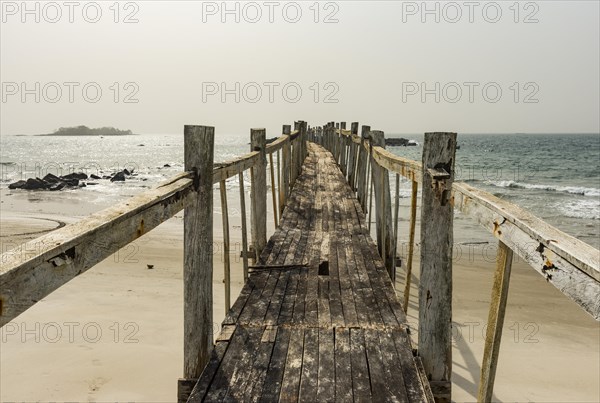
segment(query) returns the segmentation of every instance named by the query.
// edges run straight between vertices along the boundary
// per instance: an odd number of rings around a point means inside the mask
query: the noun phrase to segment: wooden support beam
[[[394,223],[393,246],[393,251],[392,255],[397,259],[397,250],[398,240],[399,234],[398,236],[398,231],[399,221],[398,223],[399,215],[399,194],[400,176],[396,172],[395,179],[395,195],[394,212],[393,225]],[[398,266],[398,262],[395,260],[394,263],[395,266]],[[395,280],[393,284],[395,288]]]
[[[451,382],[452,366],[452,339],[451,335],[452,307],[452,255],[453,233],[453,204],[450,200],[454,171],[456,140],[456,133],[425,133],[422,163],[424,173],[423,178],[421,213],[421,250],[419,300],[419,355],[422,359],[427,378],[436,382]],[[429,168],[444,169],[450,176],[445,179],[435,179],[427,173]],[[449,401],[450,395],[437,396],[438,401]]]
[[[340,168],[345,177],[346,176],[347,168],[347,137],[343,135],[342,135],[341,131],[346,129],[346,122],[340,122],[340,133],[339,137],[340,151]]]
[[[266,133],[265,129],[251,129],[251,150],[260,152],[259,162],[252,168],[251,201],[252,206],[251,211],[251,223],[252,243],[255,253],[255,262],[257,261],[267,242],[266,217]]]
[[[411,205],[411,211],[409,233],[409,240],[408,251],[404,297],[404,312],[406,313],[408,308],[410,293],[413,260],[415,241],[415,230],[416,222],[417,204],[418,182],[412,180]]]
[[[304,121],[299,121],[299,125],[300,135],[299,137],[300,141],[300,156],[298,170],[298,175],[300,175],[305,158],[308,154],[307,141],[307,128],[308,124]]]
[[[367,178],[365,179],[367,183],[367,190],[369,195],[368,216],[369,217],[368,228],[368,229],[370,233],[373,214],[372,213],[373,195],[374,189],[373,191],[372,170],[373,169],[370,158],[367,163]]]
[[[352,190],[356,190],[355,178],[356,166],[357,148],[355,144],[350,137],[349,146],[349,152],[348,175],[348,181]],[[359,123],[357,122],[351,122],[351,137],[357,135],[358,131],[358,127]]]
[[[358,191],[357,195],[361,206],[363,210],[363,212],[367,213],[368,181],[367,173],[368,167],[368,151],[365,145],[367,141],[368,132],[370,131],[370,126],[363,125],[361,129],[361,134],[359,150],[359,171],[357,175],[358,177]]]
[[[277,178],[278,198],[278,202],[277,207],[279,215],[279,217],[281,217],[281,213],[283,209],[282,198],[282,190],[281,163],[281,159],[280,154],[282,153],[278,150],[276,154],[277,168]]]
[[[493,390],[500,346],[506,308],[513,257],[513,251],[505,244],[499,240],[498,247],[496,265],[486,332],[486,335],[483,360],[481,369],[478,396],[478,402],[491,402],[493,395]]]
[[[248,253],[247,230],[246,203],[245,200],[244,177],[243,172],[240,172],[238,177],[239,183],[241,214],[242,245],[243,271],[244,281],[246,281],[248,277]]]
[[[282,194],[282,198],[280,195],[280,215],[282,215],[290,193],[290,177],[291,155],[292,151],[291,146],[291,140],[289,136],[291,132],[291,125],[283,125],[283,130],[282,128],[283,135],[287,136],[287,140],[284,144],[282,151],[282,185],[280,191]]]
[[[274,219],[275,228],[279,227],[278,226],[278,216],[277,218],[278,212],[277,199],[275,181],[275,176],[273,159],[273,155],[271,152],[269,155],[270,176],[271,186],[272,204]]]
[[[224,275],[225,301],[225,311],[227,312],[231,306],[231,281],[230,248],[229,226],[228,213],[228,209],[227,196],[226,181],[224,180],[220,182],[220,192],[222,217],[223,235],[223,253]]]
[[[214,128],[206,126],[194,126],[186,125],[184,131],[184,163],[186,171],[195,171],[196,178],[194,182],[195,198],[186,205],[184,216],[184,266],[183,270],[184,286],[184,348],[183,379],[178,383],[183,390],[190,380],[197,379],[208,361],[213,342],[213,295],[212,291],[213,263],[212,245],[213,241],[213,195],[212,190],[214,147]]]
[[[371,157],[372,182],[375,193],[375,203],[377,207],[376,217],[377,243],[381,257],[383,259],[389,275],[393,283],[395,280],[395,258],[394,253],[395,249],[394,244],[394,234],[392,222],[392,215],[389,176],[388,171],[382,167]],[[378,147],[385,148],[385,137],[383,131],[371,131],[370,134],[372,147]]]

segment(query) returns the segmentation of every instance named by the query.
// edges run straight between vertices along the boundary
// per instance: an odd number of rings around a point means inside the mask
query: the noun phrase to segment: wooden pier
[[[298,178],[277,228],[250,274],[247,282],[226,318],[210,359],[188,401],[348,401],[427,401],[430,393],[428,382],[420,376],[407,331],[406,317],[376,246],[369,236],[363,211],[330,152],[312,143],[301,174]]]
[[[343,122],[309,128],[306,122],[297,121],[294,128],[284,124],[281,135],[267,145],[265,129],[251,129],[250,153],[229,161],[213,164],[215,128],[204,126],[185,126],[185,171],[150,190],[2,254],[0,268],[0,327],[5,325],[47,295],[184,209],[184,240],[183,375],[178,381],[178,401],[429,401],[448,402],[451,398],[452,372],[452,258],[454,209],[473,218],[499,241],[478,394],[479,402],[491,401],[506,308],[513,255],[523,259],[551,284],[595,319],[600,320],[600,251],[553,227],[523,209],[476,188],[454,181],[456,133],[426,133],[421,163],[397,156],[385,150],[384,134],[353,122],[349,131]],[[219,184],[223,231],[223,273],[227,314],[220,335],[213,341],[213,185]],[[241,209],[242,254],[245,285],[232,305],[227,181],[238,180]],[[399,182],[400,175],[413,185],[402,305],[393,286],[397,268]],[[420,251],[417,348],[413,348],[405,314],[409,299],[414,247],[420,235]],[[271,191],[274,234],[267,240],[268,183]],[[415,234],[418,188],[421,187],[421,233]],[[245,175],[250,178],[250,225],[247,229]],[[395,196],[391,194],[390,178],[396,178]],[[370,239],[371,222],[375,223],[375,240]]]

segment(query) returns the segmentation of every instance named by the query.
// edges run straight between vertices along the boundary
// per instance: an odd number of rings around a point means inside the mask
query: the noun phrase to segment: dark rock
[[[65,183],[60,182],[58,183],[52,184],[48,189],[48,190],[53,191],[57,191],[62,189],[65,187]]]
[[[117,172],[110,180],[111,182],[120,181],[125,181],[125,173],[123,172]]]
[[[87,185],[90,186],[98,185],[98,183],[96,182],[87,182]]]
[[[91,174],[90,177],[92,179],[101,179],[101,177],[97,175],[93,174]]]
[[[83,173],[70,173],[72,174],[65,175],[60,178],[64,179],[68,179],[66,180],[72,179],[76,179],[81,180],[88,179],[88,178],[87,174]]]
[[[144,144],[140,144],[137,146],[141,147],[146,146]]]
[[[26,182],[22,187],[24,189],[31,190],[35,190],[44,189],[50,186],[49,185],[49,184],[39,178],[28,178]]]
[[[79,179],[68,179],[63,181],[64,184],[71,187],[78,187],[79,185]]]
[[[102,178],[103,179],[111,179],[111,176],[104,175]]]
[[[27,181],[22,180],[19,180],[19,181],[9,184],[8,188],[11,189],[22,189],[26,182]]]
[[[164,164],[164,166],[162,167],[169,168],[172,166],[170,164]]]
[[[132,174],[126,169],[125,168],[122,172],[126,175],[128,176]]]
[[[42,180],[49,183],[58,183],[62,181],[62,179],[57,176],[50,173],[48,173]]]
[[[409,140],[408,139],[400,138],[386,138],[385,141],[386,146],[406,146],[409,144]]]
[[[82,187],[86,187],[86,183],[85,182],[82,182],[80,183],[79,184],[80,189]]]

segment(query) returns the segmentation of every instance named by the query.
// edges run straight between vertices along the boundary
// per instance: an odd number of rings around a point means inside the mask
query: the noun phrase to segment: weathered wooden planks
[[[362,210],[331,154],[311,143],[308,155],[281,218],[279,226],[267,244],[259,260],[262,268],[251,271],[247,282],[225,321],[229,341],[226,350],[219,341],[220,364],[207,366],[190,401],[214,400],[273,401],[344,401],[356,400],[425,401],[427,387],[420,378],[406,330],[406,318],[375,244],[366,232]]]

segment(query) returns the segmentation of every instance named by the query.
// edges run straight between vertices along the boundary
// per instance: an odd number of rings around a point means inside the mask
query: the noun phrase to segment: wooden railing
[[[415,229],[418,186],[422,186],[420,251],[419,324],[419,352],[436,398],[440,400],[450,399],[452,365],[451,352],[452,250],[452,217],[454,208],[474,219],[498,239],[498,249],[478,395],[478,401],[491,401],[506,305],[513,254],[521,257],[548,281],[598,321],[600,317],[600,251],[557,229],[523,209],[484,191],[460,182],[454,183],[454,172],[456,133],[426,133],[423,148],[423,163],[396,156],[386,150],[383,133],[363,126],[359,137],[357,123],[352,123],[350,131],[345,130],[345,123],[335,124],[331,122],[323,126],[309,129],[308,139],[324,146],[332,152],[370,219],[375,214],[378,248],[391,276],[395,278],[395,263],[398,238],[399,176],[403,176],[412,182],[408,251],[404,293],[404,310],[408,305],[415,240]],[[389,172],[396,175],[394,214],[392,219],[389,180]],[[375,213],[372,208],[373,191],[375,195]]]
[[[251,129],[251,149],[248,154],[230,161],[214,164],[214,128],[203,126],[185,126],[184,135],[185,171],[150,190],[129,199],[117,205],[87,217],[77,223],[63,227],[2,254],[0,269],[0,327],[5,325],[50,293],[184,209],[184,375],[178,384],[178,399],[185,402],[206,363],[213,345],[212,320],[213,301],[212,290],[213,264],[212,246],[213,238],[213,184],[219,184],[222,208],[225,303],[227,311],[231,304],[230,249],[226,181],[237,177],[240,195],[244,280],[248,277],[249,257],[256,263],[267,241],[267,154],[269,158],[274,220],[276,226],[307,153],[306,140],[306,122],[298,121],[292,133],[290,125],[284,125],[282,135],[267,145],[265,129]],[[249,169],[251,178],[251,245],[248,245],[244,174]],[[278,162],[275,166],[273,157],[274,153]]]

